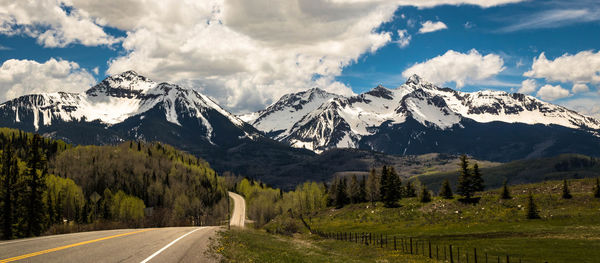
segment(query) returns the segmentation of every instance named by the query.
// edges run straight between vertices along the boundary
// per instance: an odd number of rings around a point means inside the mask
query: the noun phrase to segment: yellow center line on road
[[[0,263],[4,263],[11,262],[40,255],[70,248],[83,245],[92,243],[105,240],[134,234],[149,231],[155,229],[145,229],[142,230],[131,232],[110,236],[82,242],[72,244],[54,248],[40,251],[27,254],[15,257],[0,260]]]

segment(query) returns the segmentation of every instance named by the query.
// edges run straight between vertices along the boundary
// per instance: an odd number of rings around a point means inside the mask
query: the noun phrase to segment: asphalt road
[[[235,193],[231,192],[229,192],[229,196],[234,200],[234,208],[231,216],[230,223],[231,226],[244,227],[246,213],[245,212],[245,199],[241,196]]]
[[[210,244],[209,239],[214,236],[220,227],[170,227],[168,228],[156,228],[128,229],[86,232],[4,241],[0,242],[0,263],[11,262],[75,262],[79,263],[94,262],[216,262],[217,259],[209,257],[205,252]],[[232,214],[237,220],[231,223],[243,227],[245,214],[245,201],[240,195],[230,194],[234,200],[234,210]]]

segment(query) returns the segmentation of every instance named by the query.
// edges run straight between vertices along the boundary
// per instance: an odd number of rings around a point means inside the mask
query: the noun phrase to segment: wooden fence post
[[[452,263],[454,262],[453,255],[452,245],[449,245],[449,250],[450,262]]]
[[[394,246],[394,250],[397,250],[396,243],[396,236],[393,237]]]
[[[430,239],[428,242],[428,243],[429,258],[432,258],[431,243]]]
[[[460,263],[460,247],[457,247],[457,262]]]
[[[410,254],[413,254],[412,237],[411,236],[410,241]]]
[[[474,263],[478,263],[477,255],[477,251],[475,247],[474,249]]]
[[[510,262],[509,257],[509,255],[506,255],[506,263],[509,263]]]

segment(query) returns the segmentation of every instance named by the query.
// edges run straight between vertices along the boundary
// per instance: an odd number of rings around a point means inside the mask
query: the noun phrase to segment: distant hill
[[[599,158],[576,154],[563,154],[558,156],[545,158],[520,160],[481,169],[485,183],[486,189],[490,189],[499,188],[506,179],[510,185],[541,182],[551,180],[588,178],[600,176],[600,160]],[[449,180],[454,189],[458,176],[458,167],[453,171],[439,172],[419,175],[411,177],[411,180],[417,180],[428,186],[428,188],[437,192],[441,184],[445,179]]]

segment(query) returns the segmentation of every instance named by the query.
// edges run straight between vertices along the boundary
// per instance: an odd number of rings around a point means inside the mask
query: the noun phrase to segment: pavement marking
[[[153,254],[141,262],[142,263],[146,263],[150,261],[153,258],[165,250],[169,247],[177,242],[188,235],[189,235],[198,230],[202,229],[204,228],[200,227],[185,234],[174,240],[170,243],[168,244],[164,247],[157,251]],[[1,261],[0,263],[2,263]]]
[[[63,246],[50,249],[44,250],[23,255],[6,259],[0,260],[0,263],[5,263],[19,260],[36,256],[57,251],[62,250],[73,247],[79,246],[96,242],[114,238],[119,237],[130,235],[143,232],[149,231],[155,229],[145,229],[143,230],[136,231],[105,237],[81,242]]]

